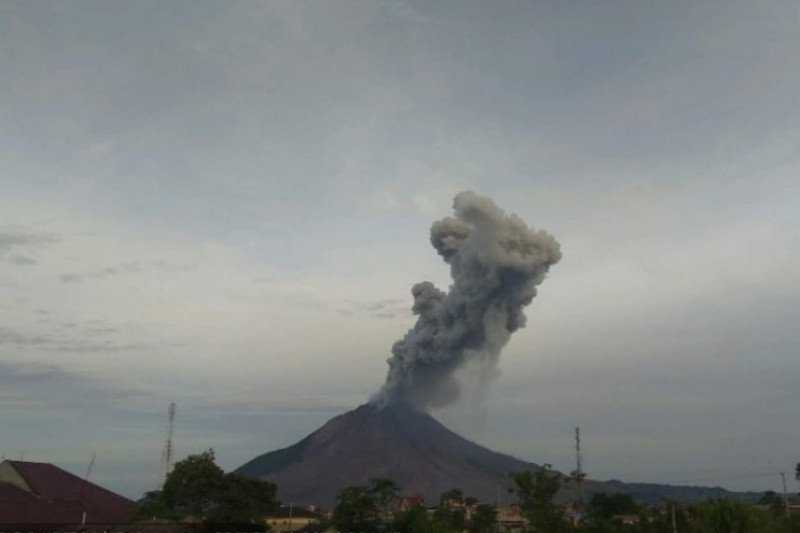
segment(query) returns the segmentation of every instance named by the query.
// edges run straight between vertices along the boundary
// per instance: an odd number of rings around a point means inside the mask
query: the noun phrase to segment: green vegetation
[[[433,521],[437,524],[449,531],[463,531],[466,527],[466,512],[464,506],[464,497],[463,492],[459,489],[452,489],[443,493],[440,497],[440,503],[433,515]]]
[[[333,515],[333,526],[340,532],[372,533],[385,530],[387,525],[391,520],[391,506],[397,497],[398,489],[394,482],[384,479],[373,479],[368,486],[359,486],[347,487],[339,493]]]
[[[149,492],[142,501],[137,514],[138,518],[144,520],[160,519],[175,520],[198,520],[208,523],[225,523],[262,524],[265,516],[277,509],[276,488],[272,483],[252,479],[231,473],[227,474],[216,464],[213,450],[190,456],[174,465],[164,484],[162,491]]]
[[[459,533],[466,531],[473,533],[491,533],[496,531],[496,509],[489,505],[479,505],[475,498],[464,497],[462,491],[455,489],[443,493],[440,498],[440,504],[430,511],[421,504],[400,510],[397,486],[389,480],[371,480],[370,486],[347,487],[339,493],[333,515],[332,525],[338,531],[344,533],[376,533],[380,532],[405,533]],[[467,509],[474,509],[471,518],[467,519]]]
[[[756,506],[726,499],[717,499],[691,505],[666,502],[657,506],[640,506],[631,495],[616,493],[596,493],[578,513],[573,506],[558,502],[556,496],[570,479],[546,466],[534,471],[524,471],[512,476],[518,506],[504,509],[501,516],[495,506],[481,503],[456,488],[443,492],[436,508],[428,509],[417,500],[399,498],[399,487],[389,479],[372,479],[368,485],[347,487],[340,491],[330,522],[324,521],[310,526],[307,533],[323,531],[330,527],[341,533],[505,533],[509,527],[529,533],[800,533],[800,515],[788,515],[782,496],[772,491],[765,492]],[[216,465],[213,450],[177,462],[161,491],[148,493],[140,503],[139,519],[199,520],[208,523],[263,524],[263,519],[278,508],[275,485],[234,474],[226,474]]]
[[[496,530],[497,518],[497,511],[494,506],[486,504],[479,504],[476,508],[471,518],[469,529],[470,533],[491,533]]]
[[[535,472],[526,471],[513,475],[515,490],[523,516],[528,520],[531,530],[537,532],[555,533],[566,530],[567,525],[563,507],[554,503],[554,499],[562,484],[562,475],[551,470],[551,466],[546,464]]]

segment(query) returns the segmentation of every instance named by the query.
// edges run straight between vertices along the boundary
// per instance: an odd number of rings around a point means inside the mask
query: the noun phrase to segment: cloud
[[[45,345],[52,341],[46,336],[37,334],[31,335],[20,332],[16,330],[5,327],[0,327],[0,345],[11,345],[22,348],[24,347],[39,346]]]
[[[30,231],[23,228],[13,227],[7,227],[4,229],[0,229],[0,254],[4,254],[13,249],[18,248],[34,248],[53,244],[59,241],[61,238],[54,234]]]
[[[338,309],[336,312],[343,316],[365,315],[381,319],[392,319],[400,317],[410,317],[412,314],[410,310],[410,301],[406,302],[399,299],[389,298],[370,301],[350,301],[346,303],[347,307]]]
[[[0,362],[0,384],[4,386],[11,385],[28,384],[46,382],[62,379],[71,375],[60,368],[52,365],[32,364],[15,364],[4,362]]]
[[[72,336],[64,333],[29,333],[6,327],[0,327],[0,346],[12,346],[18,349],[35,349],[67,353],[90,353],[117,352],[148,349],[151,345],[136,342],[132,343],[116,342],[110,339],[96,340],[91,337],[104,337],[116,332],[116,328],[108,327],[95,327],[85,328],[76,334],[81,337]],[[77,324],[68,323],[63,326],[71,331],[77,328]]]
[[[8,259],[8,262],[20,266],[29,266],[37,264],[36,260],[27,256],[21,255],[14,255]]]
[[[89,280],[98,280],[105,279],[124,274],[131,274],[149,271],[154,272],[163,272],[175,273],[192,271],[197,266],[189,264],[177,264],[162,260],[158,260],[145,263],[137,260],[124,261],[117,264],[83,272],[73,272],[61,274],[58,278],[64,283],[77,283]]]
[[[30,231],[24,228],[15,227],[0,228],[0,259],[11,265],[26,267],[38,264],[37,260],[28,254],[38,249],[58,242],[60,238],[54,234]],[[23,249],[26,253],[11,253]]]
[[[87,373],[71,371],[57,365],[45,363],[13,362],[0,362],[0,408],[5,415],[17,411],[26,417],[34,417],[48,412],[63,411],[62,417],[76,407],[96,409],[99,405],[107,405],[111,402],[130,402],[135,398],[141,398],[145,393],[142,389],[126,384],[122,384],[114,379],[99,379]],[[10,423],[13,418],[6,418]]]

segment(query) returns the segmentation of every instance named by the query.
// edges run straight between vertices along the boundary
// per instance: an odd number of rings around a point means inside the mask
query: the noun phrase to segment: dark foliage
[[[355,532],[371,533],[384,530],[391,519],[391,506],[397,497],[398,489],[395,483],[387,479],[372,479],[369,486],[361,486],[347,487],[339,493],[333,515],[333,526],[342,533]]]
[[[590,501],[588,510],[590,515],[602,519],[610,519],[617,515],[630,515],[639,513],[639,507],[630,495],[621,493],[613,494],[598,493],[594,495]]]
[[[486,504],[482,504],[477,506],[471,518],[469,526],[469,531],[472,533],[491,533],[496,530],[497,518],[497,511],[494,506]]]
[[[531,529],[538,533],[555,533],[566,530],[566,522],[563,508],[555,503],[554,499],[561,487],[562,481],[562,475],[557,472],[552,471],[550,465],[546,465],[534,472],[526,471],[513,475],[513,479],[515,486],[514,490],[517,495],[522,513],[529,522]]]
[[[252,479],[236,474],[226,474],[216,465],[213,449],[199,454],[190,456],[176,464],[164,483],[163,491],[148,492],[140,503],[137,515],[140,519],[150,519],[154,518],[174,520],[189,518],[200,519],[207,523],[234,523],[239,524],[262,523],[264,517],[278,507],[276,496],[276,486],[272,483]]]

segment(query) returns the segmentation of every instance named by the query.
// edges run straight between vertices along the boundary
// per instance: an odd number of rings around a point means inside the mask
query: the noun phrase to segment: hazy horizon
[[[96,451],[93,480],[133,498],[158,485],[168,402],[178,402],[175,441],[177,458],[212,447],[227,470],[259,454],[292,444],[332,417],[365,402],[382,386],[392,346],[412,325],[410,286],[422,280],[447,288],[449,272],[429,243],[430,223],[450,214],[454,193],[472,189],[559,239],[563,253],[500,358],[499,374],[485,398],[471,397],[434,414],[451,428],[493,449],[570,472],[573,467],[573,430],[582,426],[587,471],[592,478],[721,486],[735,490],[780,489],[779,473],[798,463],[796,414],[799,397],[800,198],[800,10],[795,2],[502,2],[377,0],[369,2],[83,1],[71,2],[5,2],[0,5],[0,327],[0,454],[54,463],[81,474]]]

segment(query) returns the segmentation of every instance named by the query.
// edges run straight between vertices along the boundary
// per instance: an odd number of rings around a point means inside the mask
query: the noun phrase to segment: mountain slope
[[[237,469],[237,473],[277,483],[281,500],[287,503],[332,506],[338,491],[345,486],[364,485],[372,478],[389,478],[398,484],[403,494],[421,494],[429,502],[436,502],[443,491],[458,487],[467,495],[489,502],[508,502],[512,497],[507,490],[511,485],[509,474],[539,466],[482,447],[458,435],[427,414],[402,405],[391,405],[382,409],[369,405],[363,406],[333,418],[319,429],[292,446],[261,455]],[[691,501],[714,497],[734,496],[722,488],[684,487],[653,484],[629,484],[616,481],[606,482],[587,480],[584,485],[587,497],[596,492],[628,492],[641,501],[654,503],[666,498],[682,501]],[[561,497],[569,498],[572,490],[568,486]]]
[[[293,446],[261,455],[239,468],[236,472],[252,477],[268,479],[278,484],[280,497],[285,502],[329,505],[334,501],[336,493],[343,486],[365,484],[372,478],[382,477],[392,479],[408,494],[420,494],[433,502],[443,491],[456,487],[471,495],[490,501],[494,500],[499,487],[504,494],[509,473],[537,466],[482,447],[452,432],[429,415],[403,406],[390,406],[380,410],[368,404],[332,419],[319,429]]]

